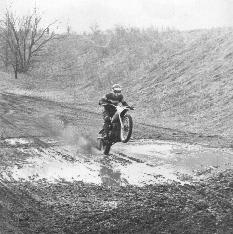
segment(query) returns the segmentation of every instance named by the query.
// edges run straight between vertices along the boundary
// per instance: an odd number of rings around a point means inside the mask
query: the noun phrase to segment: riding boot
[[[109,129],[108,123],[104,123],[103,128],[104,132],[103,133],[103,137],[104,139],[108,139]]]

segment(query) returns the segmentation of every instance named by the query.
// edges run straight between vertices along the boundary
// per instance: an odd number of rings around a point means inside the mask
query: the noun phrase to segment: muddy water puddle
[[[217,172],[222,171],[226,169],[233,168],[233,151],[230,149],[214,148],[210,148],[206,146],[198,145],[193,145],[180,143],[161,141],[138,141],[131,144],[127,146],[123,144],[115,146],[115,150],[128,157],[136,160],[140,160],[153,167],[155,171],[160,172],[164,177],[168,178],[167,174],[174,175],[170,178],[174,178],[174,176],[178,179],[183,176],[187,176],[193,180],[199,180],[207,177]]]
[[[182,183],[188,183],[206,178],[222,170],[233,167],[233,152],[229,149],[207,148],[209,147],[198,145],[192,145],[172,142],[144,140],[144,141],[131,142],[126,144],[117,144],[113,146],[112,153],[108,156],[104,156],[94,148],[90,148],[86,151],[86,145],[58,145],[46,148],[31,146],[16,149],[16,152],[19,157],[27,155],[27,158],[24,163],[11,166],[1,172],[1,176],[5,179],[10,180],[25,180],[34,181],[45,180],[52,183],[56,183],[60,181],[82,181],[85,183],[93,183],[98,185],[115,186],[135,185],[140,186],[151,184],[176,181]],[[31,141],[15,139],[10,139],[5,142],[11,146],[22,144],[28,145]]]

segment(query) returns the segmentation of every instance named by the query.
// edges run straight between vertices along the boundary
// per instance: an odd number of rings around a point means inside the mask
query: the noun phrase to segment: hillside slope
[[[233,71],[233,29],[229,28],[206,30],[198,30],[185,32],[171,31],[159,32],[154,29],[150,29],[141,31],[136,29],[127,29],[119,27],[112,31],[104,32],[98,31],[90,34],[76,35],[68,35],[50,45],[41,61],[31,72],[28,76],[21,76],[19,80],[15,81],[20,88],[38,92],[49,97],[54,95],[58,100],[71,102],[78,105],[97,110],[98,99],[105,93],[109,91],[111,84],[118,82],[123,85],[127,102],[135,104],[136,110],[134,114],[135,121],[205,134],[233,136],[233,110],[232,97],[233,83],[232,79]]]
[[[140,102],[148,98],[148,103],[151,107],[148,114],[157,116],[158,122],[166,126],[182,128],[192,131],[204,133],[233,135],[233,121],[232,117],[233,111],[233,104],[232,100],[233,96],[233,71],[232,67],[233,63],[233,30],[214,30],[202,32],[193,36],[191,31],[189,35],[193,40],[188,43],[175,54],[168,54],[157,63],[154,66],[149,72],[141,91],[145,93]]]

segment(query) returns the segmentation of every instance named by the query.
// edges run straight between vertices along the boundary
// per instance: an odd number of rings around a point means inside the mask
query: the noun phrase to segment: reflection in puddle
[[[30,155],[25,163],[17,166],[9,167],[6,171],[1,173],[5,178],[18,180],[23,179],[36,181],[42,179],[54,183],[61,180],[70,181],[82,181],[86,183],[91,183],[108,186],[116,186],[133,185],[142,186],[146,184],[162,183],[172,181],[177,181],[182,183],[201,179],[206,178],[206,174],[211,175],[211,173],[220,171],[228,168],[232,168],[233,162],[233,152],[229,149],[208,148],[200,145],[192,145],[162,141],[139,142],[124,144],[115,144],[112,150],[113,154],[109,156],[104,156],[101,154],[84,154],[79,152],[76,147],[68,146],[55,146],[44,149],[39,147],[16,148],[17,155],[24,154]],[[26,143],[22,141],[18,144]]]
[[[121,177],[121,172],[118,170],[112,170],[114,169],[105,165],[101,165],[100,172],[99,170],[99,175],[101,178],[102,184],[106,186],[116,186],[123,185]]]

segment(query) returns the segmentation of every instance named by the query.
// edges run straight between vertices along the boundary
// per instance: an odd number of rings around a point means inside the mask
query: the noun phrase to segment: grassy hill
[[[171,128],[173,124],[178,127],[197,132],[216,134],[232,135],[233,131],[232,107],[233,89],[233,84],[232,79],[233,71],[232,67],[233,63],[232,59],[233,53],[233,31],[230,29],[217,29],[213,30],[200,32],[190,32],[188,36],[192,38],[184,47],[174,54],[168,54],[157,63],[148,73],[147,87],[150,87],[147,93],[154,93],[154,97],[150,98],[150,102],[155,108],[150,113],[154,113],[164,120],[163,125],[167,122]]]
[[[7,78],[12,84],[17,87],[16,92],[27,90],[27,94],[45,96],[53,99],[72,103],[76,105],[81,105],[87,108],[97,110],[98,99],[105,93],[109,91],[111,84],[117,82],[123,85],[126,99],[129,103],[134,103],[136,107],[134,117],[136,121],[205,134],[233,136],[233,77],[233,28],[223,28],[207,30],[198,30],[182,32],[170,30],[159,32],[155,29],[140,30],[132,28],[117,27],[113,30],[104,32],[97,30],[89,34],[75,35],[63,35],[61,39],[55,41],[47,48],[44,56],[41,60],[28,75],[23,75],[16,81],[12,78]],[[0,74],[4,78],[4,72]]]

